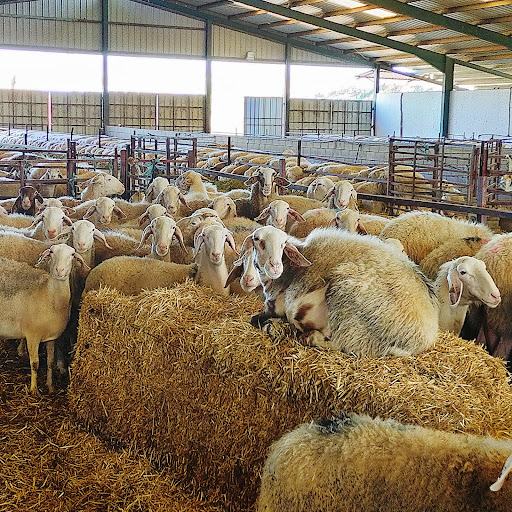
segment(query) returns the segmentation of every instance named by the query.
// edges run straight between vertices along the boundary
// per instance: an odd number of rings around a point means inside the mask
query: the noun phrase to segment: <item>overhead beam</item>
[[[376,44],[387,46],[396,50],[415,55],[429,63],[434,67],[438,69],[444,69],[444,56],[432,51],[415,47],[408,44],[393,40],[374,34],[310,15],[262,0],[244,0],[242,3],[258,9],[263,9],[282,16],[332,31],[372,42]],[[260,25],[259,28],[265,28]]]
[[[453,91],[454,81],[454,62],[452,58],[447,58],[443,77],[442,96],[441,121],[440,132],[442,137],[447,137],[448,135],[450,108],[450,104],[451,92]]]
[[[101,99],[102,103],[101,120],[103,132],[107,126],[110,124],[110,106],[108,80],[108,64],[109,42],[108,4],[108,0],[101,0],[101,40],[102,62],[102,94]]]
[[[512,39],[508,36],[483,28],[479,26],[466,23],[444,15],[435,13],[397,0],[372,0],[372,4],[377,5],[382,8],[423,21],[468,35],[496,44],[502,45],[512,49]],[[379,19],[379,24],[383,21]]]
[[[341,50],[333,48],[317,47],[314,43],[296,38],[289,37],[284,34],[273,31],[268,31],[262,32],[256,25],[234,20],[230,20],[222,15],[207,11],[199,11],[193,8],[168,0],[131,0],[144,5],[147,5],[171,12],[177,13],[206,22],[209,21],[217,25],[222,26],[269,40],[283,44],[288,44],[296,48],[314,53],[356,66],[373,67],[374,65],[372,59],[357,55],[353,55],[345,56],[345,53]]]

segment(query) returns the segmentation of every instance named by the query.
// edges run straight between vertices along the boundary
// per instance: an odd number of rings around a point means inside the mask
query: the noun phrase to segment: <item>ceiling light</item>
[[[380,18],[393,17],[398,15],[395,12],[389,11],[385,9],[381,9],[377,8],[378,9],[371,9],[367,11],[365,11],[365,13]]]

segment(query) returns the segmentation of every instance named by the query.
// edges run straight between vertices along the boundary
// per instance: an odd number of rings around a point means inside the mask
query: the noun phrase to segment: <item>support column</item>
[[[209,21],[205,21],[205,57],[206,67],[205,82],[206,80],[205,89],[204,109],[203,126],[203,131],[206,133],[211,133],[211,105],[212,83],[211,61],[212,47],[212,23]]]
[[[448,133],[450,112],[450,103],[451,93],[453,89],[454,77],[454,61],[452,58],[446,57],[446,63],[445,61],[442,95],[441,127],[440,132],[441,137],[447,137]]]
[[[372,131],[372,135],[375,136],[376,134],[376,105],[377,95],[380,90],[380,73],[381,69],[378,64],[374,69],[374,85],[373,106]]]
[[[103,132],[109,123],[109,103],[108,80],[108,47],[109,49],[108,41],[109,37],[108,30],[108,0],[101,0],[101,47],[103,63],[102,76],[102,114],[101,112],[102,120],[102,126]]]
[[[285,87],[284,94],[283,117],[283,131],[282,135],[285,136],[289,134],[290,128],[290,47],[287,42],[285,45]]]

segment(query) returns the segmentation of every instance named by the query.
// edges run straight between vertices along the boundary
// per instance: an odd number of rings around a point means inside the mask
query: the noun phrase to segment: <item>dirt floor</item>
[[[15,341],[0,342],[0,512],[55,511],[129,511],[222,512],[221,508],[215,507],[184,491],[169,473],[151,467],[147,461],[121,448],[114,450],[76,424],[68,412],[66,382],[56,382],[58,392],[54,395],[48,395],[44,386],[46,369],[43,356],[39,373],[39,385],[42,395],[38,398],[29,395],[28,386],[30,381],[28,359],[20,359],[17,354]],[[43,347],[41,357],[46,352]]]

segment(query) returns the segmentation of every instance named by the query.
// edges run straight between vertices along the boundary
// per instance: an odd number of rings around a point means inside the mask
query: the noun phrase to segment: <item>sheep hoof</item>
[[[263,316],[258,314],[253,316],[250,321],[251,325],[253,326],[261,329],[262,327],[262,320],[263,322],[266,318]]]
[[[267,319],[262,328],[263,332],[265,332],[274,343],[278,343],[289,337],[295,337],[297,332],[294,326],[286,320],[278,318]]]
[[[309,346],[322,348],[327,349],[331,348],[329,342],[321,332],[316,330],[305,332],[299,336],[300,342],[305,345]]]

